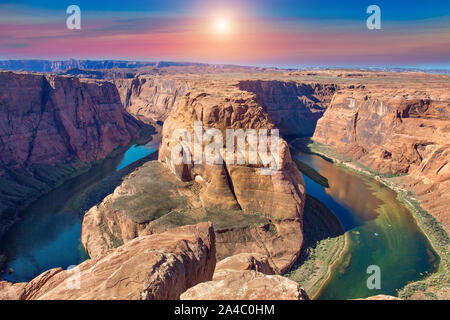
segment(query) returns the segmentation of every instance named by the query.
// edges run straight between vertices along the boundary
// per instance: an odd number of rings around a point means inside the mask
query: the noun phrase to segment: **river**
[[[112,158],[108,158],[92,167],[89,171],[67,181],[59,187],[41,197],[19,214],[23,218],[9,230],[0,243],[0,252],[6,255],[7,259],[6,270],[12,269],[13,273],[5,272],[1,277],[6,280],[13,282],[21,282],[28,281],[50,268],[61,267],[65,269],[72,265],[77,265],[88,258],[80,240],[81,234],[81,224],[82,218],[79,213],[71,207],[72,199],[87,189],[115,172],[156,151],[159,146],[151,141],[148,145],[133,145],[125,152]]]
[[[317,170],[323,176],[328,179],[329,188],[325,188],[304,175],[307,193],[320,200],[334,213],[341,223],[346,233],[347,246],[345,252],[334,269],[329,281],[318,295],[318,299],[348,299],[361,298],[381,294],[396,295],[396,290],[401,288],[409,282],[422,278],[425,273],[435,271],[439,263],[439,258],[432,248],[428,240],[417,225],[412,215],[404,205],[398,201],[395,192],[373,179],[346,170],[316,155],[298,153],[293,156]],[[367,273],[367,268],[372,265],[379,266],[381,273],[381,289],[369,289],[367,285],[367,279],[372,275]]]

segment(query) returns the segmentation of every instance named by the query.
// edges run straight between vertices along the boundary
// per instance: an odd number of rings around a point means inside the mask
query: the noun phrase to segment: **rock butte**
[[[277,273],[284,273],[291,267],[298,257],[303,240],[301,225],[305,194],[303,178],[292,161],[287,143],[280,138],[280,168],[274,175],[260,175],[259,165],[228,165],[188,164],[174,165],[171,160],[171,149],[179,142],[171,140],[172,131],[176,128],[184,128],[192,133],[194,121],[201,121],[205,128],[217,128],[224,134],[226,128],[260,129],[275,128],[262,106],[256,102],[255,94],[238,89],[235,82],[223,83],[206,82],[179,99],[164,123],[158,160],[165,165],[159,168],[158,177],[165,181],[170,180],[176,194],[183,194],[190,204],[185,208],[173,205],[166,212],[173,210],[182,211],[183,216],[208,220],[207,212],[220,210],[219,216],[224,211],[230,211],[239,219],[251,219],[252,223],[242,223],[238,228],[228,223],[222,227],[215,225],[218,257],[222,258],[243,252],[250,252],[266,254]],[[139,169],[134,174],[99,205],[85,214],[82,229],[82,242],[90,255],[98,255],[114,247],[114,242],[106,239],[118,239],[120,243],[128,241],[135,236],[157,232],[165,218],[158,216],[159,206],[148,207],[144,217],[137,218],[131,206],[119,205],[122,201],[136,202],[133,198],[155,188],[152,181],[137,182],[143,171]],[[189,187],[180,191],[180,185],[170,177],[174,174],[181,181],[192,183]],[[254,223],[255,217],[263,217],[264,223]]]

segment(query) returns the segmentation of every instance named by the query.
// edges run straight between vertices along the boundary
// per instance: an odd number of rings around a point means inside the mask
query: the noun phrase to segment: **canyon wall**
[[[126,147],[133,139],[138,138],[144,128],[151,129],[128,114],[122,106],[118,92],[114,84],[108,82],[85,80],[70,77],[6,72],[0,72],[0,215],[6,219],[0,225],[0,236],[9,225],[6,220],[13,220],[14,215],[11,210],[55,186],[65,178],[69,177],[92,162],[104,158],[118,147]]]
[[[133,79],[119,79],[115,81],[117,87],[123,104],[127,111],[135,116],[139,116],[150,119],[154,121],[164,121],[173,107],[177,99],[185,94],[190,87],[189,82],[182,79],[167,79],[156,76],[137,76]]]
[[[293,81],[277,81],[250,80],[239,82],[239,89],[255,93],[257,100],[269,115],[270,119],[276,126],[284,136],[310,136],[314,133],[317,121],[321,118],[338,87],[334,84],[310,83],[300,83]]]
[[[376,87],[372,88],[348,89],[340,90],[333,98],[323,117],[319,120],[312,140],[331,146],[340,153],[348,155],[370,169],[390,177],[395,184],[413,192],[421,202],[424,208],[444,223],[444,227],[449,230],[448,204],[450,203],[450,121],[449,90],[437,88],[429,88],[428,92],[404,88],[402,90]]]

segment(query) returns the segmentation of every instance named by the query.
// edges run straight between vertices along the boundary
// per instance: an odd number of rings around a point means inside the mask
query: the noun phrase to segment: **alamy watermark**
[[[366,271],[367,274],[371,274],[368,278],[366,282],[367,288],[371,290],[376,289],[381,289],[381,270],[379,266],[377,265],[369,265]]]
[[[367,8],[366,13],[368,14],[372,14],[367,18],[366,23],[366,25],[369,30],[377,30],[381,29],[381,10],[379,6],[375,5],[371,5]]]
[[[75,265],[72,265],[67,268],[66,273],[67,271],[70,275],[66,280],[66,288],[69,290],[79,290],[81,287],[81,279],[80,270],[79,266]]]
[[[67,7],[66,12],[66,13],[70,15],[67,19],[66,21],[66,25],[69,30],[80,30],[81,28],[81,10],[79,6],[75,5],[71,5]]]
[[[223,134],[219,129],[213,128],[204,128],[201,121],[194,121],[193,138],[188,129],[178,128],[172,132],[172,141],[176,141],[180,142],[171,150],[171,159],[173,164],[203,164],[201,163],[220,165],[225,162],[230,165],[248,165],[261,166],[260,171],[262,175],[268,175],[276,173],[280,166],[280,162],[279,145],[280,141],[278,129],[226,129],[225,134],[225,145]]]
[[[71,16],[67,16],[66,25],[69,30],[81,30],[81,8],[77,5],[71,5],[66,8],[66,13]],[[370,30],[377,30],[381,29],[381,8],[377,5],[369,5],[366,10],[366,13],[371,15],[366,19],[366,27]]]

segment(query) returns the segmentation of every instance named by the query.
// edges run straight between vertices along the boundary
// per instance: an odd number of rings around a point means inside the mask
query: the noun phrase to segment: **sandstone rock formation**
[[[82,229],[82,242],[91,256],[101,255],[120,244],[140,235],[160,232],[175,224],[193,223],[199,221],[213,221],[216,232],[218,258],[221,259],[238,253],[249,252],[267,255],[275,273],[285,273],[297,259],[303,241],[301,223],[305,193],[303,179],[290,157],[289,148],[284,140],[278,138],[279,148],[278,167],[270,174],[261,174],[261,169],[268,165],[246,163],[241,164],[225,163],[220,165],[210,164],[186,164],[176,165],[172,162],[171,150],[179,142],[172,139],[172,132],[181,127],[192,133],[194,121],[200,121],[206,129],[215,128],[224,133],[226,129],[270,129],[275,127],[264,110],[257,102],[253,93],[239,90],[235,82],[211,82],[206,81],[180,99],[164,123],[159,159],[164,165],[149,164],[139,169],[132,175],[96,208],[92,208],[85,216]],[[161,189],[169,191],[159,195]],[[158,186],[157,181],[165,185]],[[150,179],[143,179],[147,174]]]
[[[142,129],[149,127],[136,120],[125,111],[116,88],[112,83],[100,81],[81,80],[77,78],[23,73],[0,72],[0,179],[0,218],[3,222],[0,226],[0,237],[14,219],[14,209],[28,202],[37,196],[47,191],[91,162],[102,159],[119,147],[123,147],[139,136]]]
[[[185,94],[190,87],[188,81],[183,79],[173,79],[155,76],[142,76],[138,75],[133,79],[119,79],[115,81],[117,87],[123,104],[126,109],[129,113],[156,121],[164,121],[173,107],[177,99]]]
[[[295,282],[279,275],[266,275],[252,270],[244,271],[225,269],[215,273],[212,281],[201,283],[190,289],[181,295],[181,300],[309,300],[305,291]]]
[[[77,78],[31,74],[21,74],[9,72],[0,72],[0,102],[2,107],[0,136],[2,143],[1,148],[0,165],[15,168],[25,168],[30,170],[33,164],[54,164],[77,160],[87,162],[102,159],[117,147],[127,145],[132,139],[137,137],[142,125],[125,112],[121,104],[118,93],[114,85],[108,82],[92,81],[81,81]]]
[[[337,88],[336,84],[308,83],[301,83],[293,81],[278,81],[248,80],[239,82],[239,88],[256,94],[257,101],[262,105],[272,121],[280,130],[283,135],[307,136],[311,136],[314,132],[316,126],[317,120],[321,118],[327,107]]]
[[[181,293],[198,283],[211,280],[216,262],[215,256],[214,233],[211,224],[203,223],[197,225],[180,227],[163,233],[136,238],[101,258],[88,260],[80,264],[77,271],[65,271],[59,268],[48,270],[26,284],[17,284],[13,285],[0,282],[0,289],[3,285],[8,291],[1,290],[3,298],[32,300],[101,299],[151,300],[170,299],[179,299]]]
[[[194,219],[183,219],[190,211],[200,207],[196,203],[190,186],[177,180],[164,166],[156,161],[152,161],[144,164],[127,177],[122,184],[118,187],[98,205],[86,212],[83,218],[81,240],[86,250],[91,258],[98,257],[127,242],[137,237],[160,232],[185,224],[195,223]],[[165,223],[160,219],[171,213],[176,216],[172,224],[170,220]],[[184,215],[175,215],[179,212]]]
[[[23,292],[23,290],[26,285],[25,283],[18,283],[14,284],[6,281],[0,281],[0,300],[18,300]]]
[[[249,270],[254,270],[261,273],[265,274],[270,275],[275,273],[267,257],[261,254],[244,253],[240,253],[224,259],[217,263],[215,270],[216,272],[223,269],[242,270],[242,271]]]
[[[216,237],[217,257],[221,259],[239,252],[259,252],[265,255],[269,252],[275,260],[271,260],[272,266],[285,257],[292,257],[300,245],[298,238],[298,229],[291,227],[289,221],[274,224],[270,219],[262,215],[245,214],[240,210],[205,209],[198,195],[199,185],[195,182],[183,182],[177,179],[165,165],[155,161],[151,161],[137,169],[110,195],[105,198],[99,205],[92,208],[85,214],[82,225],[82,233],[81,240],[88,253],[92,258],[102,256],[117,247],[139,236],[163,232],[171,228],[186,224],[196,223],[200,221],[212,221],[215,227]]]
[[[204,208],[241,209],[245,212],[269,215],[275,227],[277,236],[271,235],[269,230],[258,232],[255,236],[261,238],[265,248],[254,248],[252,252],[269,253],[278,272],[286,271],[295,260],[302,243],[301,224],[305,193],[303,179],[292,160],[286,142],[281,138],[277,140],[279,144],[279,153],[275,155],[278,166],[272,174],[262,174],[261,168],[267,166],[260,161],[251,165],[249,155],[244,148],[238,152],[244,153],[245,160],[243,164],[237,164],[234,152],[231,160],[226,157],[226,129],[254,129],[266,132],[275,128],[268,115],[257,101],[254,94],[236,89],[236,84],[216,83],[207,83],[201,88],[197,88],[182,98],[168,117],[163,127],[161,147],[159,153],[159,160],[167,164],[172,171],[183,181],[197,181],[200,186],[199,196]],[[192,145],[187,146],[193,156],[192,162],[178,164],[173,161],[172,152],[180,143],[172,134],[181,127],[194,137],[194,122],[202,125],[201,132],[195,132],[196,135],[205,135],[207,131],[213,129],[224,137],[222,141],[215,141],[219,146],[216,152],[222,157],[222,164],[200,163],[193,162],[196,151]],[[243,248],[233,248],[228,255],[247,251]],[[234,242],[226,235],[223,242]],[[207,143],[204,137],[202,144],[203,148]],[[221,241],[218,234],[218,249]],[[284,253],[278,254],[280,248]]]
[[[181,295],[181,300],[220,300],[224,299],[229,300],[310,300],[305,291],[295,282],[279,275],[266,275],[274,273],[266,259],[263,255],[239,254],[223,260],[217,264],[212,281],[204,282],[197,285],[189,289]]]

